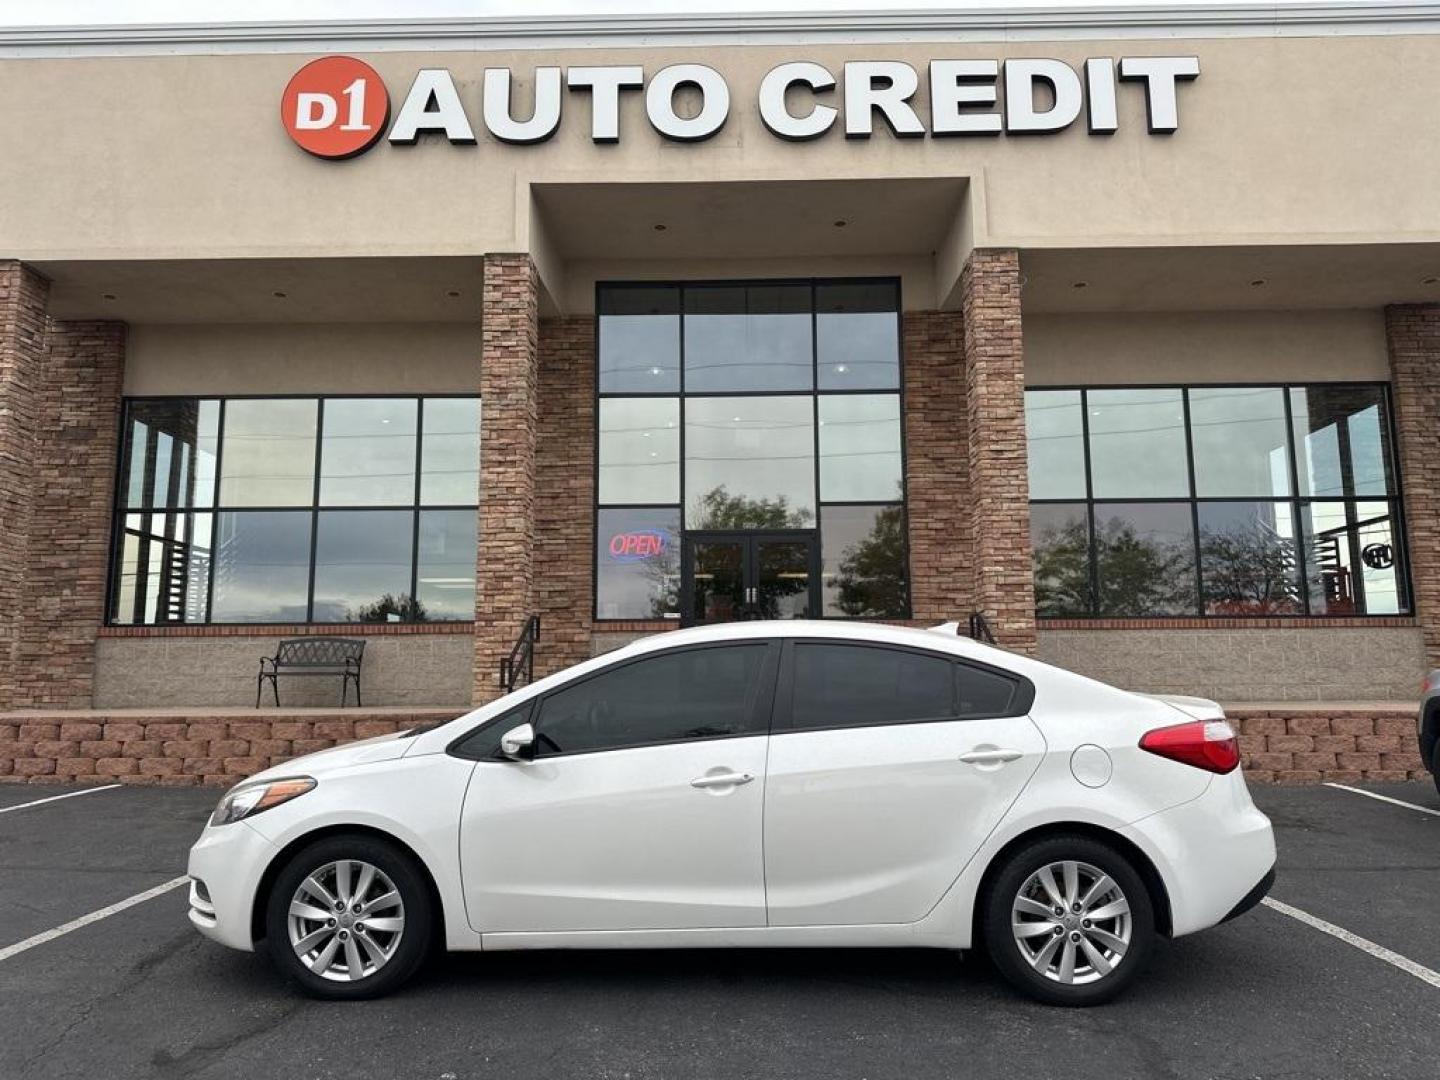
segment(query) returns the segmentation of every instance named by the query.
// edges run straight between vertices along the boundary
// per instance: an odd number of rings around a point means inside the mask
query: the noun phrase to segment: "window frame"
[[[683,654],[722,648],[763,648],[763,654],[752,699],[747,705],[747,730],[730,734],[619,744],[602,748],[537,754],[535,762],[610,753],[618,751],[767,736],[771,733],[782,640],[774,638],[745,638],[732,640],[695,643],[657,649],[610,663],[537,694],[524,703],[488,720],[455,739],[447,748],[447,752],[461,756],[457,751],[462,743],[524,708],[528,708],[528,722],[535,725],[537,736],[545,702],[555,696],[601,677],[643,662]],[[475,760],[500,760],[493,757]]]
[[[411,515],[410,597],[413,604],[418,584],[420,514],[432,511],[478,511],[482,494],[478,489],[476,503],[421,503],[424,473],[424,423],[426,399],[475,400],[483,415],[483,398],[476,392],[419,393],[415,392],[219,394],[214,393],[127,395],[122,399],[111,498],[111,523],[106,578],[104,626],[142,629],[216,627],[311,626],[360,628],[383,625],[461,625],[473,619],[434,619],[421,622],[402,620],[398,623],[316,622],[313,618],[318,523],[320,513],[377,510],[408,511]],[[206,583],[204,619],[173,621],[120,621],[115,616],[120,587],[127,514],[185,517],[187,530],[193,535],[195,519],[200,515],[210,515],[212,546],[219,515],[229,512],[282,512],[306,513],[310,519],[310,548],[307,575],[306,620],[293,622],[221,621],[212,619],[215,577],[213,555]],[[406,504],[353,504],[325,505],[320,502],[321,471],[324,448],[325,402],[332,400],[356,400],[407,399],[417,402],[414,479],[411,501]],[[304,505],[221,504],[227,404],[232,401],[269,401],[298,399],[316,402],[311,501]],[[149,504],[127,506],[128,477],[126,448],[134,403],[217,401],[218,407],[214,482],[208,505],[155,506],[153,493]],[[146,462],[154,456],[154,440],[147,440]]]
[[[1035,683],[1022,674],[956,654],[895,643],[846,638],[814,637],[784,638],[770,734],[775,735],[790,734],[799,735],[822,732],[1023,717],[1029,714],[1035,695]],[[794,701],[796,689],[795,666],[795,650],[802,645],[815,645],[865,649],[902,653],[947,662],[951,668],[951,712],[946,715],[899,720],[833,724],[800,727],[795,724]],[[1006,709],[994,712],[966,714],[959,711],[962,673],[966,668],[1001,677],[1011,682],[1015,688]]]
[[[1322,620],[1327,619],[1373,620],[1415,617],[1415,604],[1409,555],[1402,469],[1392,386],[1388,381],[1359,379],[1310,382],[1221,380],[1142,383],[1051,383],[1027,385],[1024,392],[1079,391],[1085,491],[1075,497],[1030,499],[1026,508],[1041,505],[1083,505],[1087,524],[1088,587],[1092,603],[1089,612],[1039,615],[1041,619],[1123,622],[1138,618],[1161,621],[1231,619],[1262,621],[1278,619]],[[1190,508],[1197,610],[1184,614],[1133,616],[1101,615],[1096,537],[1096,507],[1125,504],[1182,504]],[[1297,577],[1302,587],[1301,611],[1287,614],[1208,614],[1198,508],[1205,503],[1266,503],[1288,506],[1295,524]],[[1189,491],[1183,496],[1163,497],[1095,498],[1092,472],[1088,391],[1172,389],[1181,392]],[[1190,391],[1229,388],[1281,390],[1284,403],[1290,492],[1284,496],[1197,495],[1195,457],[1190,398]],[[1364,496],[1353,493],[1327,497],[1301,495],[1298,470],[1299,457],[1292,391],[1313,388],[1346,388],[1378,391],[1385,414],[1382,431],[1389,451],[1388,474],[1392,489],[1383,496]],[[1358,503],[1386,503],[1394,541],[1397,590],[1402,611],[1374,613],[1368,611],[1336,614],[1313,610],[1302,512],[1313,503],[1344,503],[1349,528],[1359,524]],[[1340,460],[1343,473],[1349,477],[1353,464],[1348,453]],[[1356,574],[1358,602],[1364,604],[1364,582]],[[1352,562],[1359,564],[1359,552],[1352,547]]]
[[[680,613],[662,618],[627,616],[603,618],[599,615],[599,520],[601,510],[679,510],[680,531],[676,539],[682,543],[689,528],[686,522],[686,403],[687,398],[807,397],[811,400],[814,508],[813,523],[802,531],[813,532],[823,569],[821,521],[825,505],[843,506],[900,507],[903,537],[904,610],[886,619],[913,618],[913,581],[910,551],[906,372],[904,334],[904,299],[900,275],[865,275],[850,277],[703,278],[676,280],[598,279],[594,285],[592,370],[594,379],[595,422],[592,443],[591,553],[591,621],[600,625],[660,621],[681,623]],[[741,288],[789,285],[809,287],[811,326],[811,384],[809,389],[687,393],[685,365],[685,298],[687,289],[725,286]],[[819,417],[821,396],[897,395],[900,415],[900,489],[896,499],[873,501],[826,500],[822,497]],[[602,503],[599,496],[600,441],[599,402],[606,398],[674,398],[679,405],[678,503]],[[886,285],[894,288],[895,299],[897,384],[894,388],[821,389],[819,377],[818,289],[828,285]],[[600,362],[602,295],[609,290],[672,288],[676,291],[678,319],[678,382],[675,390],[642,392],[602,390]],[[820,608],[815,617],[843,622],[875,621],[873,616],[826,615],[822,579]]]

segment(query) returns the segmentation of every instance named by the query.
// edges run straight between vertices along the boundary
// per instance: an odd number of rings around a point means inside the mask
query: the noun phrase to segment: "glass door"
[[[730,533],[696,532],[687,535],[683,544],[682,601],[683,620],[688,625],[755,619],[791,619],[819,617],[819,549],[815,532],[786,532]]]

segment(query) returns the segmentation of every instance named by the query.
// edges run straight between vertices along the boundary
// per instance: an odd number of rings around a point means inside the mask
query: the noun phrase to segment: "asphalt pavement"
[[[13,955],[4,948],[183,875],[185,853],[219,793],[192,789],[120,788],[9,810],[74,788],[0,784],[0,1077],[9,1080],[137,1077],[510,1080],[785,1077],[791,1079],[977,1077],[1432,1078],[1440,1074],[1440,988],[1371,952],[1266,906],[1210,931],[1160,945],[1144,977],[1116,1004],[1085,1011],[1052,1009],[1018,998],[983,959],[937,951],[807,950],[466,954],[437,958],[412,986],[387,1000],[348,1004],[317,1003],[288,992],[262,956],[231,952],[201,938],[185,920],[185,889],[177,888]],[[1426,968],[1440,971],[1440,813],[1431,814],[1319,785],[1253,790],[1277,827],[1281,873],[1271,896]],[[1415,783],[1365,789],[1440,812],[1434,786]]]

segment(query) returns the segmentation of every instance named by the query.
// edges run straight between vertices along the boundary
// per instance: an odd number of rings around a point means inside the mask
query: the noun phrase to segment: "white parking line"
[[[1327,921],[1267,896],[1260,902],[1268,907],[1347,943],[1410,974],[1440,990],[1440,973]]]
[[[188,876],[181,876],[51,929],[0,950],[0,962],[31,949],[156,897],[188,883]]]
[[[1327,782],[1324,786],[1353,793],[1434,816],[1440,817],[1440,810],[1425,807],[1377,793],[1337,783]]]
[[[0,814],[7,813],[61,800],[77,797],[103,791],[111,790],[123,786],[120,784],[111,784],[84,789],[44,798],[12,806],[0,808]]]

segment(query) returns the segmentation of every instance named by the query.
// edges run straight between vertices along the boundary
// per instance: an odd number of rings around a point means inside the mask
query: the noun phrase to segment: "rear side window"
[[[897,724],[955,716],[953,664],[947,659],[910,651],[856,645],[801,642],[794,645],[792,710],[789,727],[801,730],[807,729]]]
[[[763,678],[771,645],[762,643],[689,649],[656,655],[612,668],[544,697],[535,722],[538,757],[765,732],[769,710],[757,708],[763,682],[773,683],[773,664],[769,681]]]
[[[964,718],[972,718],[1002,716],[1025,711],[1016,707],[1022,684],[1018,680],[998,672],[957,662],[956,666],[959,702],[958,715]]]

